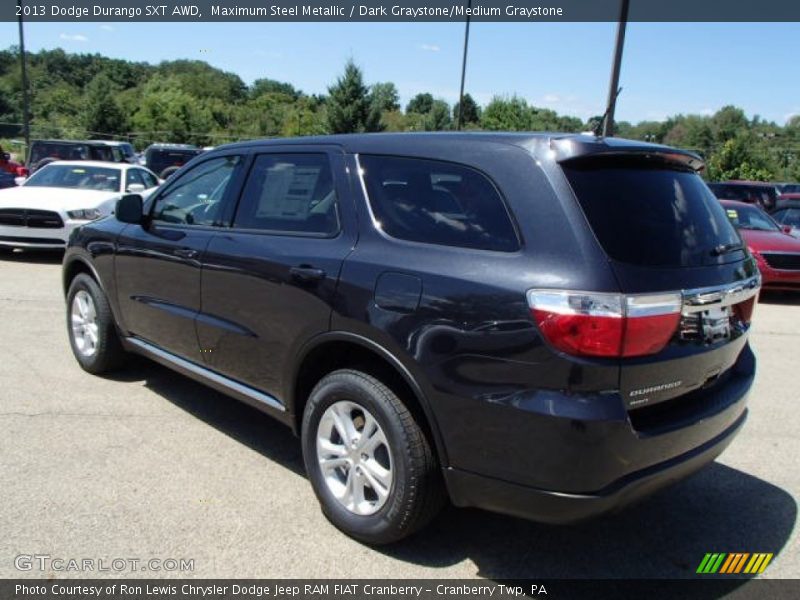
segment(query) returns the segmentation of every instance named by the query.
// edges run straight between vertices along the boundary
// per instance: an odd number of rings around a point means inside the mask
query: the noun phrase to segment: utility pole
[[[463,119],[463,109],[464,97],[465,77],[467,58],[469,36],[470,22],[471,18],[470,16],[472,0],[468,0],[468,10],[466,19],[464,43],[461,77],[459,101],[459,108],[457,118],[457,130],[461,131]]]
[[[612,70],[608,96],[607,108],[603,124],[603,136],[611,138],[614,134],[614,118],[617,98],[620,92],[619,83],[619,78],[628,16],[629,4],[629,0],[621,0],[621,5],[620,14],[617,31],[614,55],[614,62]]]
[[[23,132],[25,143],[25,158],[27,161],[27,157],[30,147],[30,123],[29,88],[27,74],[26,55],[24,41],[23,18],[23,0],[17,0],[17,5],[19,8],[19,15],[18,20],[19,34],[20,56],[22,85],[23,89]]]

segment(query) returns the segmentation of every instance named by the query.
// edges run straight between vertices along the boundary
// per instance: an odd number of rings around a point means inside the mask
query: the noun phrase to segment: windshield
[[[725,206],[727,215],[731,222],[738,228],[744,230],[769,231],[780,231],[779,227],[772,218],[757,207],[743,206],[745,207],[735,206],[737,207]]]
[[[111,168],[50,164],[33,174],[25,183],[25,187],[51,187],[116,192],[120,191],[120,170]]]
[[[681,169],[662,162],[630,157],[597,157],[562,164],[563,169],[587,218],[601,245],[612,259],[629,264],[657,267],[701,266],[742,258],[734,252],[722,258],[717,250],[721,246],[738,246],[742,243],[737,233],[726,218],[724,210],[695,171]]]

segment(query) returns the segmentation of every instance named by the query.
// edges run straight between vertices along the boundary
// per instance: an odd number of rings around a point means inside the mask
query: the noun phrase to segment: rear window
[[[710,183],[709,187],[717,198],[759,204],[767,207],[774,205],[777,195],[777,190],[770,186],[747,185],[739,184]]]
[[[29,159],[29,164],[33,165],[46,158],[54,158],[60,160],[87,160],[91,159],[88,146],[80,144],[63,143],[55,142],[33,142]]]
[[[158,149],[148,151],[146,159],[146,166],[152,171],[159,174],[168,167],[175,166],[182,166],[193,158],[199,154],[199,150],[181,149],[168,150]]]
[[[717,263],[720,259],[714,256],[713,250],[720,245],[740,244],[739,236],[726,217],[725,211],[698,175],[694,171],[671,168],[667,164],[637,159],[621,160],[617,157],[566,163],[562,167],[594,232],[607,254],[614,260],[635,265],[661,267],[698,266]],[[734,253],[727,255],[728,259],[742,257]]]
[[[504,202],[492,182],[480,172],[460,164],[424,159],[361,155],[360,161],[372,211],[382,230],[394,238],[410,241],[476,249],[511,252],[519,249],[518,239]]]

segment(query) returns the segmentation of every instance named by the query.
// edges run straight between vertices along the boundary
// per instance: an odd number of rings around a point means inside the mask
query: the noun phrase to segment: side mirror
[[[7,152],[3,152],[2,155],[2,160],[6,161],[10,161],[11,160],[11,156],[10,153]]]
[[[128,186],[128,187],[126,191],[129,193],[134,194],[138,194],[142,192],[146,189],[144,185],[140,183],[133,183]]]
[[[115,214],[116,219],[121,222],[131,224],[141,224],[144,222],[143,203],[142,195],[137,194],[126,194],[116,203]]]
[[[788,225],[782,225],[781,228],[783,232],[787,234],[791,234],[793,229],[792,226]]]

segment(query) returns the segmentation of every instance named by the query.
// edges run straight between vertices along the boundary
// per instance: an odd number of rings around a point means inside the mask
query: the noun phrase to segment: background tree
[[[364,84],[361,71],[350,59],[345,66],[344,74],[329,89],[329,97],[327,105],[327,118],[328,128],[331,133],[347,133],[377,131],[381,131],[380,112],[371,104],[368,89]]]
[[[406,113],[426,114],[430,112],[433,106],[434,98],[430,93],[419,93],[410,100],[406,108]]]
[[[394,83],[390,82],[384,82],[373,84],[370,89],[370,101],[374,108],[382,112],[387,112],[398,111],[400,108],[398,91]]]
[[[462,124],[465,126],[478,124],[480,120],[480,108],[478,105],[469,93],[465,93],[463,99],[464,106],[462,116]],[[459,102],[456,102],[453,108],[453,121],[457,122],[459,115]]]
[[[438,131],[450,129],[451,125],[450,108],[446,101],[439,99],[433,101],[431,108],[424,117],[423,122],[423,128],[427,131]]]
[[[531,131],[532,114],[527,103],[524,99],[514,96],[507,98],[495,96],[482,112],[481,125],[484,129],[493,130],[516,131]]]
[[[755,144],[751,134],[744,134],[740,134],[724,142],[720,150],[713,155],[707,162],[708,177],[712,180],[720,180],[739,179],[765,181],[774,180],[775,173],[771,170],[770,166],[764,156],[754,151]]]
[[[101,73],[94,78],[87,87],[85,109],[83,116],[83,125],[86,131],[93,137],[113,139],[115,135],[124,134],[127,130],[127,118],[115,101],[116,87],[108,76]]]

